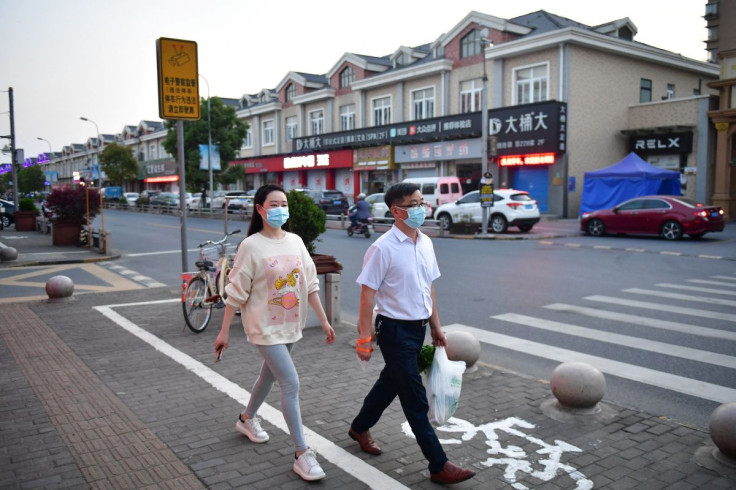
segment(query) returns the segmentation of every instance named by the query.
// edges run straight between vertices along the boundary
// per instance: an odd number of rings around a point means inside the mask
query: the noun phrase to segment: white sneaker
[[[261,428],[260,421],[257,417],[250,418],[243,421],[242,413],[236,423],[236,430],[246,436],[254,443],[263,443],[269,440],[269,435]]]
[[[312,448],[308,448],[303,454],[296,459],[293,465],[293,471],[303,479],[309,481],[319,480],[325,477],[325,473],[317,461],[315,452]]]

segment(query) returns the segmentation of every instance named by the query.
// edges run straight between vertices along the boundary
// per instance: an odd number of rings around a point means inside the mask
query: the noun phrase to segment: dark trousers
[[[429,462],[429,472],[434,473],[440,472],[448,459],[428,418],[428,404],[425,390],[418,369],[417,359],[425,337],[426,327],[412,327],[400,324],[384,317],[378,325],[378,344],[385,361],[385,366],[376,382],[366,397],[359,413],[350,426],[358,433],[368,430],[376,424],[384,411],[398,395],[405,416],[425,457]]]

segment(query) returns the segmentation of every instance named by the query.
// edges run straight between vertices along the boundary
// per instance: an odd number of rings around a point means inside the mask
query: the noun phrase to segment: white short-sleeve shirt
[[[390,231],[378,238],[369,248],[364,257],[363,268],[356,282],[375,290],[375,308],[376,312],[390,318],[404,320],[417,320],[430,318],[433,310],[431,295],[432,282],[441,276],[431,240],[419,230],[416,244],[394,225]]]

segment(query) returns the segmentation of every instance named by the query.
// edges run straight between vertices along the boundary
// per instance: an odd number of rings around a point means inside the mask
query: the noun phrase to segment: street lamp
[[[49,154],[53,153],[52,152],[52,148],[51,143],[47,140],[43,138],[39,137],[37,137],[37,140],[45,141],[48,144],[49,148]]]
[[[102,183],[101,172],[99,166],[99,152],[103,149],[104,144],[100,136],[99,128],[97,123],[85,117],[80,117],[80,121],[81,120],[94,124],[96,128],[98,142],[99,148],[98,146],[97,157],[98,173],[100,176],[100,187]],[[92,179],[92,186],[94,186],[94,179]]]
[[[482,172],[484,176],[490,172],[488,158],[488,122],[488,80],[486,66],[485,46],[491,43],[487,37],[489,33],[488,28],[483,28],[480,32],[479,42],[483,59],[483,71],[481,99],[482,121],[481,129],[482,133],[481,140],[481,160]],[[482,234],[487,236],[488,230],[488,207],[482,204]]]
[[[208,160],[209,182],[210,211],[212,214],[213,192],[213,172],[211,158],[212,149],[211,126],[210,94],[210,89],[209,84],[207,80],[203,75],[199,74],[199,75],[205,82],[207,86],[207,106],[208,128]],[[204,206],[207,204],[205,198],[205,202],[201,204]]]

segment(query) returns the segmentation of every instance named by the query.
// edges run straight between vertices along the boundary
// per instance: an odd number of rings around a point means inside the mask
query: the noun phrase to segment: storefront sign
[[[283,169],[286,170],[318,167],[330,167],[330,156],[328,152],[323,154],[316,154],[304,155],[285,157],[283,160]]]
[[[395,154],[394,158],[397,163],[402,163],[433,160],[433,161],[452,160],[475,158],[480,158],[481,154],[481,140],[477,138],[475,139],[469,139],[438,141],[433,143],[425,143],[421,144],[397,146],[395,149]]]
[[[631,135],[629,138],[629,151],[633,151],[639,154],[659,154],[690,153],[692,150],[692,132],[682,132],[678,133],[666,133],[642,135]]]
[[[392,146],[388,145],[382,145],[384,146],[360,148],[353,150],[353,166],[355,171],[383,170],[394,169],[394,163]]]
[[[299,170],[321,169],[346,168],[353,166],[353,150],[340,150],[336,151],[316,152],[312,154],[302,155],[278,155],[230,161],[229,166],[233,166],[238,165],[244,167],[246,174],[256,173],[279,172]]]
[[[297,152],[309,152],[330,149],[363,147],[367,146],[420,144],[430,142],[477,138],[481,135],[481,112],[470,113],[390,125],[294,139]],[[498,155],[553,152],[559,154],[566,152],[567,106],[564,102],[550,101],[489,110],[489,135],[496,138],[496,147]],[[395,155],[398,164],[399,155]],[[428,157],[434,159],[443,159],[435,157]]]
[[[506,155],[498,158],[499,166],[505,167],[516,166],[550,165],[555,164],[555,153],[543,153],[541,154]]]
[[[142,166],[143,174],[144,172],[143,178],[162,176],[178,175],[178,170],[177,163],[169,159],[164,160],[155,160]]]

